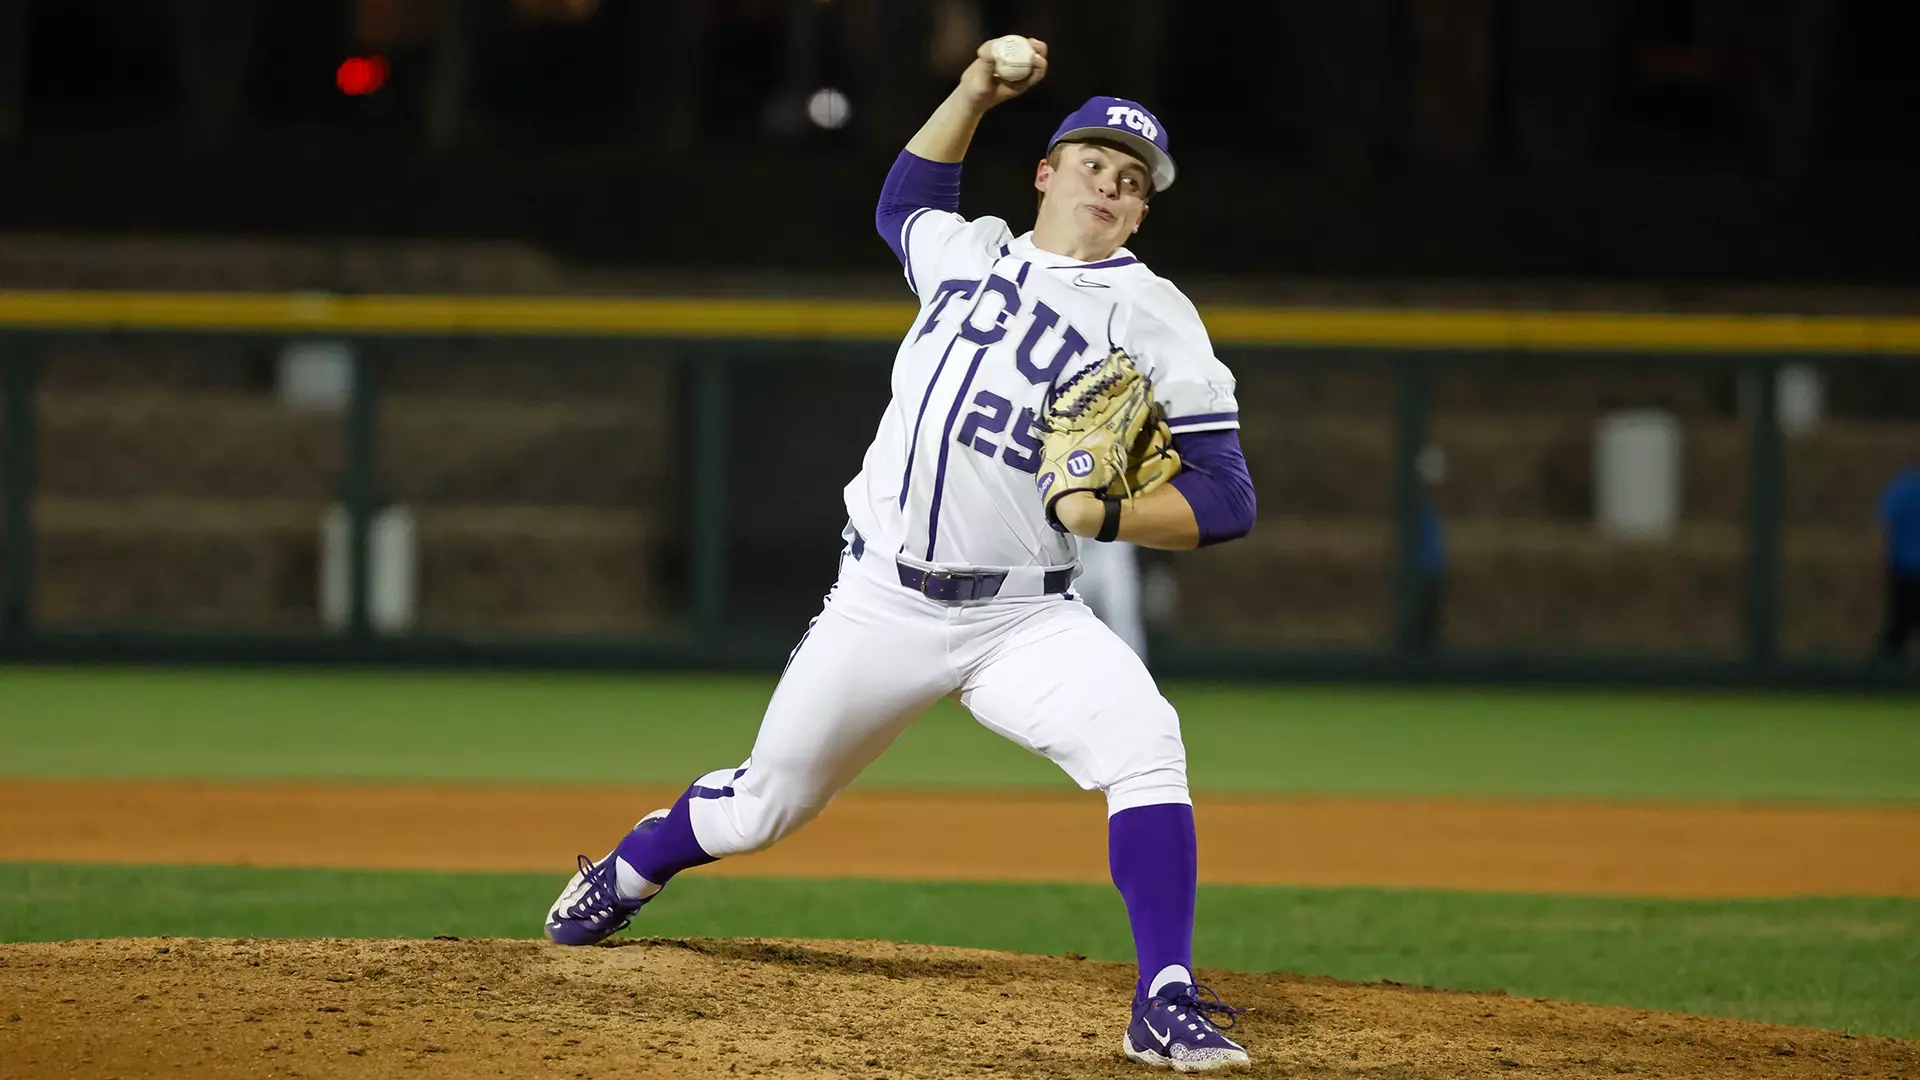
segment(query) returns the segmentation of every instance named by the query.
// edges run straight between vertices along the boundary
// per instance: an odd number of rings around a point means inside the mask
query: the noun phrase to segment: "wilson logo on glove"
[[[1133,451],[1153,445],[1153,438],[1142,439],[1155,415],[1148,379],[1124,350],[1115,348],[1099,361],[1076,374],[1058,389],[1044,417],[1041,451],[1043,481],[1038,485],[1049,525],[1063,532],[1055,507],[1064,496],[1081,491],[1104,497],[1116,486],[1123,497],[1134,493],[1131,475],[1136,463]],[[1050,481],[1063,475],[1070,479],[1056,490]]]

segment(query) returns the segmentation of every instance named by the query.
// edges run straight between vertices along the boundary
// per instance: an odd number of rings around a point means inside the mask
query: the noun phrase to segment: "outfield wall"
[[[885,401],[884,369],[912,307],[886,302],[326,295],[0,292],[6,498],[4,648],[9,656],[764,666],[778,662],[831,577],[841,517],[837,499]],[[1191,555],[1151,558],[1157,667],[1192,674],[1583,678],[1900,684],[1902,676],[1863,664],[1879,613],[1878,491],[1895,469],[1920,459],[1920,319],[1209,307],[1203,314],[1239,380],[1244,442],[1262,499],[1260,525],[1248,540]],[[419,523],[419,617],[407,635],[380,635],[362,599],[340,633],[326,630],[317,603],[320,520],[330,503],[347,507],[356,545],[385,500],[404,502]],[[1660,541],[1611,541],[1594,527],[1593,430],[1609,410],[1650,407],[1674,414],[1683,430],[1680,526]],[[277,394],[278,359],[288,341],[344,342],[354,357],[352,401],[339,411],[290,409]],[[1430,648],[1418,633],[1418,509],[1429,492],[1447,527],[1443,636]],[[1782,371],[1817,372],[1824,394],[1818,423],[1806,429],[1773,424]],[[1447,482],[1425,489],[1414,463],[1429,442],[1447,451]]]

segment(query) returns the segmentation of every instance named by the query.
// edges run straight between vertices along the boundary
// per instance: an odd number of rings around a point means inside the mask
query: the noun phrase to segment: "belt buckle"
[[[929,583],[936,579],[952,581],[958,576],[951,571],[931,568],[922,572],[922,582],[920,590],[923,596],[933,599],[928,589]]]
[[[930,569],[923,572],[920,592],[929,599],[943,603],[963,602],[977,598],[980,576],[979,572],[965,572],[941,569]],[[933,596],[929,590],[929,583],[936,579],[950,583],[966,582],[967,586],[964,590],[956,586],[939,597]]]

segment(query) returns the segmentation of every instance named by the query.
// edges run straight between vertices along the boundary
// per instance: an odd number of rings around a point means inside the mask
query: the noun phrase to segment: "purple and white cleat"
[[[1242,1046],[1226,1037],[1208,1017],[1209,1012],[1226,1016],[1226,1028],[1233,1028],[1237,1015],[1247,1010],[1226,1006],[1212,990],[1203,986],[1174,984],[1163,987],[1160,995],[1135,1002],[1132,1019],[1123,1041],[1123,1050],[1130,1060],[1185,1072],[1250,1065],[1250,1057]]]
[[[549,910],[545,925],[547,937],[557,944],[582,946],[597,944],[626,927],[637,912],[660,891],[658,886],[632,875],[644,885],[643,895],[636,899],[620,894],[617,849],[597,863],[584,854],[578,856],[578,869]],[[649,814],[637,823],[632,832],[654,828],[653,823],[666,817],[669,811],[662,809]]]

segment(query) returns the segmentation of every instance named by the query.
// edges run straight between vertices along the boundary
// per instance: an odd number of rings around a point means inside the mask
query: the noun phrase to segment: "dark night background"
[[[1910,52],[1920,21],[1911,5],[1842,0],[1294,0],[1267,3],[1017,0],[599,0],[357,0],[0,0],[0,228],[31,232],[492,238],[530,242],[576,264],[653,272],[887,273],[884,251],[865,230],[886,165],[984,37],[1017,30],[1050,40],[1054,75],[1034,93],[988,118],[970,162],[966,209],[1028,222],[1030,168],[1057,119],[1093,92],[1140,98],[1167,123],[1183,172],[1137,248],[1174,276],[1627,280],[1899,285],[1920,279],[1914,194],[1920,187],[1920,90]],[[348,97],[334,85],[337,65],[356,54],[386,57],[392,76],[376,93]],[[852,121],[836,131],[810,125],[800,103],[821,86],[845,92]]]
[[[333,633],[319,571],[348,557],[315,527],[331,506],[404,506],[417,523],[418,633],[513,638],[691,633],[709,646],[756,627],[783,657],[837,565],[845,485],[887,400],[891,341],[743,340],[714,305],[715,340],[646,327],[597,339],[474,334],[445,312],[402,338],[299,323],[255,333],[247,310],[334,311],[313,295],[462,294],[462,310],[512,310],[527,296],[653,297],[690,312],[698,297],[879,299],[907,312],[910,295],[872,220],[887,167],[986,38],[1019,31],[1051,43],[1048,81],[987,118],[968,157],[962,212],[1031,225],[1033,167],[1060,118],[1096,93],[1142,100],[1169,130],[1182,173],[1130,247],[1195,300],[1235,376],[1261,522],[1246,540],[1150,561],[1155,630],[1208,672],[1215,647],[1381,656],[1701,657],[1756,677],[1795,656],[1853,678],[1891,610],[1881,499],[1920,454],[1920,368],[1912,358],[1920,279],[1920,79],[1914,78],[1915,5],[1854,0],[0,0],[0,300],[15,320],[0,345],[0,640],[41,647],[38,631],[125,630]],[[1276,340],[1228,329],[1239,305],[1350,328],[1409,317],[1427,329],[1357,347],[1339,334]],[[1496,325],[1587,325],[1586,339],[1451,338],[1435,310],[1485,308]],[[1614,536],[1604,496],[1628,486],[1664,508],[1654,535]],[[245,300],[145,298],[167,318],[145,323],[119,306],[145,291],[270,294]],[[1445,570],[1414,562],[1428,517],[1446,522]],[[1659,427],[1631,461],[1607,433],[1621,417]],[[1698,315],[1631,344],[1612,336],[1647,313]]]

